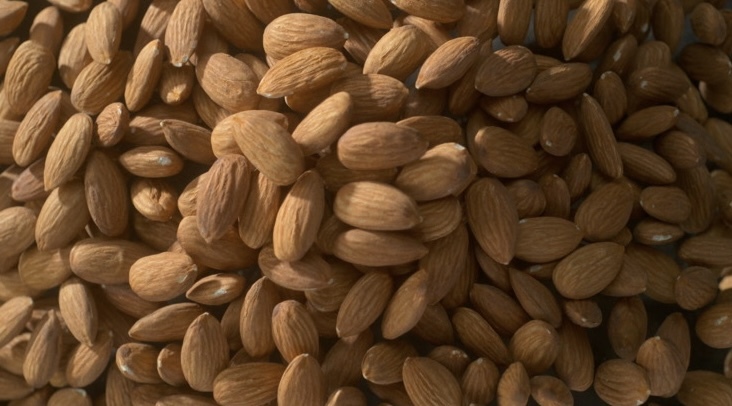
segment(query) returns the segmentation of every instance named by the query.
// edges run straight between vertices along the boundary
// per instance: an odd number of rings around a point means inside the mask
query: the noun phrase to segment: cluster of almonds
[[[541,406],[572,405],[579,391],[612,406],[658,404],[673,397],[686,406],[732,405],[732,357],[701,371],[699,353],[732,347],[732,155],[732,124],[715,116],[732,113],[732,15],[719,0],[309,0],[50,0],[47,8],[21,1],[0,0],[0,239],[0,398],[12,405],[364,405],[376,398],[393,406],[526,405],[532,397]],[[680,44],[688,20],[696,43]],[[131,51],[120,48],[127,36],[135,41]],[[32,18],[29,36],[19,25]],[[63,21],[86,20],[70,28]]]

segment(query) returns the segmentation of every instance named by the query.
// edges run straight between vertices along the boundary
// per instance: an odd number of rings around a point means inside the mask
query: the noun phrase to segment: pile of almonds
[[[489,405],[639,405],[732,406],[732,351],[732,311],[732,13],[722,0],[63,0],[32,1],[0,0],[0,399],[10,405],[192,405]]]

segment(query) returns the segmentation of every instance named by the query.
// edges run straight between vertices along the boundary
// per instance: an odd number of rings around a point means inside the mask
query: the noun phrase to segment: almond
[[[636,404],[645,402],[650,394],[650,386],[647,373],[643,368],[629,361],[623,360],[609,360],[598,366],[595,378],[594,388],[599,397],[606,402],[614,404]]]
[[[314,357],[318,356],[319,349],[318,340],[318,334],[313,319],[302,304],[293,300],[289,300],[280,303],[274,307],[272,314],[272,336],[277,348],[287,362],[292,362],[299,354],[309,354]]]
[[[19,115],[25,114],[46,91],[50,83],[56,65],[54,56],[49,49],[33,41],[25,41],[18,46],[9,62],[5,75],[4,88],[5,99],[11,112]]]
[[[340,188],[333,203],[333,210],[340,220],[352,226],[366,229],[387,231],[392,230],[401,230],[411,228],[420,223],[420,218],[416,204],[413,200],[398,189],[388,185],[374,182],[352,182]]]
[[[453,315],[451,319],[459,338],[463,342],[467,349],[500,365],[505,365],[510,362],[511,356],[508,349],[500,337],[490,325],[474,310],[467,308],[458,308]]]
[[[584,92],[590,84],[592,80],[592,70],[587,64],[581,63],[567,63],[551,67],[538,73],[531,84],[526,90],[526,97],[528,102],[544,104],[549,103],[555,103],[574,98]]]
[[[222,237],[235,222],[245,203],[249,188],[250,174],[249,163],[242,155],[225,155],[217,160],[211,167],[207,176],[199,186],[197,200],[197,224],[202,236],[209,243]]]
[[[651,394],[653,396],[670,397],[678,392],[682,384],[684,378],[685,368],[673,345],[657,336],[648,339],[639,347],[636,363],[646,369],[649,378]]]
[[[579,8],[573,19],[568,22],[562,41],[562,52],[565,60],[570,60],[574,59],[587,49],[590,44],[599,34],[605,24],[612,15],[613,7],[614,2],[605,0],[600,2],[583,3]]]
[[[506,404],[527,404],[531,393],[530,381],[526,370],[521,362],[514,362],[504,371],[498,383],[497,390],[497,398],[499,403]]]
[[[393,28],[379,39],[372,48],[364,62],[363,69],[363,74],[380,74],[390,76],[396,79],[403,81],[424,62],[429,54],[429,41],[425,33],[414,25],[405,25],[401,27]]]
[[[279,404],[323,405],[326,398],[326,387],[325,377],[316,358],[308,354],[301,354],[296,357],[289,363],[282,376],[277,392],[277,400]]]
[[[94,7],[91,11],[87,20],[87,28],[85,31],[85,41],[90,55],[94,61],[104,64],[109,64],[112,60],[119,49],[121,41],[122,31],[122,16],[119,10],[114,4],[105,2]]]
[[[127,76],[133,64],[132,56],[129,52],[120,51],[113,58],[110,63],[105,64],[94,61],[90,63],[80,72],[75,81],[71,93],[71,101],[77,110],[90,114],[98,114],[108,105],[123,95]]]
[[[466,207],[469,225],[476,239],[483,250],[496,261],[502,264],[508,264],[515,254],[515,243],[518,231],[518,215],[515,207],[505,187],[496,179],[485,178],[474,183],[468,190],[466,196]]]
[[[207,392],[215,389],[214,381],[218,374],[227,367],[229,352],[225,337],[219,321],[208,313],[203,313],[190,324],[183,340],[181,354],[181,367],[186,380],[195,390]]]
[[[508,45],[519,45],[523,43],[528,31],[531,18],[531,5],[525,0],[501,0],[499,3],[497,19],[497,30],[502,42]]]
[[[598,102],[591,96],[584,94],[581,103],[581,117],[580,121],[585,134],[588,149],[594,163],[603,174],[615,179],[620,178],[623,174],[623,167],[620,154],[617,147],[614,134],[607,117]],[[597,4],[604,4],[609,2],[604,1]]]
[[[24,326],[30,319],[33,308],[33,300],[29,297],[19,296],[5,302],[0,307],[0,318],[3,322],[0,332],[0,346],[4,346],[23,331]]]
[[[628,185],[618,182],[611,182],[592,192],[580,205],[575,214],[575,222],[582,230],[586,239],[593,241],[607,240],[615,236],[626,224],[630,217],[633,206],[633,200],[632,193]]]
[[[197,273],[197,267],[188,255],[180,253],[166,252],[144,257],[137,260],[129,269],[129,282],[132,289],[143,299],[154,301],[164,301],[172,299],[180,295],[194,284]]]
[[[478,131],[474,139],[475,150],[474,155],[478,163],[492,175],[504,178],[515,178],[528,175],[538,168],[538,157],[532,147],[514,133],[500,127],[488,126]]]
[[[687,372],[677,395],[677,399],[683,404],[689,406],[699,406],[707,404],[723,404],[732,401],[732,391],[727,381],[723,375],[714,372],[698,370]]]
[[[634,295],[633,297],[623,298],[616,302],[612,309],[608,318],[608,336],[612,347],[616,354],[623,359],[631,361],[635,359],[638,351],[644,341],[646,336],[648,319],[645,307],[641,299]]]
[[[496,97],[512,95],[526,89],[533,81],[537,72],[536,62],[532,53],[526,48],[516,45],[512,45],[495,52],[486,58],[480,66],[476,74],[475,89],[486,95]]]
[[[312,47],[294,53],[282,59],[263,76],[256,93],[268,98],[275,98],[289,95],[296,92],[312,90],[331,83],[342,75],[346,67],[345,57],[338,51],[324,47]]]
[[[516,247],[516,257],[525,261],[539,263],[550,262],[559,259],[572,252],[581,241],[583,234],[580,227],[564,219],[549,217],[537,217],[519,220]],[[534,237],[541,241],[534,241]]]
[[[435,361],[424,357],[415,357],[404,360],[403,373],[405,387],[410,399],[416,404],[433,405],[462,404],[462,395],[459,383],[447,368]]]
[[[277,399],[278,386],[285,369],[283,365],[274,363],[262,362],[253,362],[227,368],[217,375],[213,387],[213,396],[217,403],[226,406],[242,404],[263,404]],[[242,386],[240,382],[250,382],[250,386]]]
[[[405,264],[423,257],[427,252],[427,248],[415,239],[407,235],[395,232],[360,230],[362,229],[352,229],[342,233],[336,237],[333,246],[333,254],[341,259],[352,263],[369,266],[384,266]]]
[[[557,264],[552,277],[554,283],[558,291],[565,297],[572,299],[581,299],[588,298],[601,291],[616,277],[622,265],[623,253],[623,247],[614,243],[596,243],[580,248]],[[580,278],[580,274],[585,275],[590,274],[593,278]]]
[[[510,284],[518,301],[529,316],[533,318],[546,321],[557,329],[562,323],[562,313],[556,298],[552,292],[540,282],[525,272],[509,269]]]
[[[261,42],[265,52],[268,56],[279,60],[304,49],[315,47],[326,47],[336,49],[340,49],[349,37],[343,27],[331,19],[317,15],[301,13],[287,13],[276,18],[267,24]],[[297,37],[297,41],[292,40]]]
[[[381,122],[374,122],[356,125],[345,132],[338,141],[338,158],[346,168],[360,170],[386,169],[403,165],[417,160],[427,149],[428,143],[416,130],[399,126],[393,123]]]

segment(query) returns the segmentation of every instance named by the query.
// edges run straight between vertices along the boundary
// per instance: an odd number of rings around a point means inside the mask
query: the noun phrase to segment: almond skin
[[[588,245],[577,250],[561,261],[555,267],[552,278],[556,288],[563,296],[572,299],[583,299],[588,298],[603,290],[617,275],[622,265],[624,251],[622,246],[614,243],[597,243]],[[592,275],[591,279],[580,275]]]
[[[515,254],[515,243],[518,231],[518,215],[515,207],[505,187],[496,179],[485,178],[476,182],[468,189],[466,197],[466,207],[469,225],[482,249],[495,260],[502,264],[508,264]]]
[[[296,92],[309,91],[331,83],[342,75],[346,67],[345,57],[338,51],[331,48],[321,47],[312,47],[292,54],[284,58],[264,75],[257,89],[257,93],[268,98],[275,98],[289,95]]]
[[[532,53],[527,48],[520,46],[513,45],[497,51],[486,58],[476,73],[475,88],[482,93],[492,97],[508,96],[519,92],[527,88],[534,79],[537,71],[536,61]]]
[[[410,398],[415,404],[434,405],[461,404],[462,400],[462,396],[459,384],[449,370],[437,362],[428,358],[419,357],[405,359],[403,368],[403,372],[405,387]]]
[[[340,220],[352,226],[366,229],[388,231],[410,229],[421,222],[416,203],[409,197],[398,189],[388,185],[374,182],[352,182],[340,188],[333,203],[333,211]]]

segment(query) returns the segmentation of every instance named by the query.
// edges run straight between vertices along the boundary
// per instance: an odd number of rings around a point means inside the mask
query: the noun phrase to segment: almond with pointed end
[[[195,282],[198,269],[192,258],[184,253],[165,252],[143,257],[137,260],[129,269],[129,284],[133,291],[143,299],[160,302],[172,299],[182,294]]]
[[[572,20],[567,25],[562,42],[562,52],[565,60],[569,60],[574,59],[587,49],[593,41],[600,33],[603,27],[612,14],[614,2],[609,0],[602,0],[602,1],[583,3],[580,7]]]
[[[0,347],[3,347],[21,332],[22,332],[25,325],[30,319],[33,308],[33,301],[30,297],[24,296],[18,296],[7,301],[0,306]]]
[[[56,66],[55,59],[51,51],[42,45],[30,40],[20,44],[9,61],[4,80],[4,88],[5,100],[10,110],[18,115],[25,114],[42,95],[46,92]]]
[[[539,281],[527,273],[511,268],[509,270],[510,284],[518,301],[529,316],[535,319],[544,320],[557,329],[562,323],[562,313],[556,298],[552,292]]]
[[[133,64],[132,55],[126,51],[118,51],[109,64],[104,64],[94,61],[88,64],[78,75],[71,91],[71,102],[77,110],[93,115],[99,113],[108,105],[116,101],[123,95],[127,76]]]
[[[390,275],[382,272],[375,271],[365,275],[356,282],[344,299],[339,309],[336,328],[339,337],[347,337],[356,335],[367,328],[379,317],[386,307],[393,292],[393,281]]]
[[[575,222],[582,229],[585,239],[592,241],[600,241],[610,239],[619,233],[629,220],[633,207],[633,193],[628,184],[619,182],[612,182],[598,188],[586,197],[575,213]]]
[[[537,154],[534,149],[517,135],[508,130],[494,126],[488,126],[479,130],[474,139],[474,155],[478,163],[492,175],[503,178],[516,178],[528,175],[537,169],[539,163]]]
[[[128,75],[124,95],[126,105],[130,111],[137,111],[143,108],[150,100],[161,77],[163,66],[163,43],[159,40],[153,40],[144,47],[137,56],[135,61]]]
[[[368,27],[380,29],[388,29],[392,27],[392,17],[389,9],[383,1],[377,0],[372,0],[356,3],[351,2],[347,0],[329,0],[328,2],[337,10],[346,16],[355,21]]]
[[[87,18],[87,28],[85,31],[85,41],[90,55],[94,61],[104,64],[110,64],[121,44],[122,28],[122,16],[118,8],[113,4],[109,2],[104,2],[94,7]]]
[[[421,258],[428,252],[427,248],[417,240],[410,236],[402,233],[382,231],[373,231],[357,229],[351,229],[338,235],[333,243],[333,254],[339,258],[355,264],[370,266],[385,266],[406,264]]]
[[[273,243],[275,255],[282,261],[296,261],[302,258],[313,244],[317,235],[317,232],[323,217],[325,201],[323,180],[316,171],[308,171],[299,177],[285,198],[279,210],[274,224],[273,235]]]
[[[459,383],[448,369],[437,362],[425,357],[406,358],[403,368],[404,385],[409,397],[415,404],[426,405],[457,405],[462,403],[462,394]]]
[[[284,366],[276,363],[260,362],[252,362],[227,368],[216,377],[213,388],[213,396],[216,402],[224,406],[231,406],[245,404],[264,404],[276,400],[279,384],[285,370]],[[242,385],[241,382],[248,382],[248,385]]]
[[[636,405],[644,403],[650,395],[650,385],[647,373],[645,369],[630,361],[617,359],[607,361],[599,365],[596,372],[594,386],[594,390],[602,400],[610,404],[623,405]]]
[[[614,243],[607,242],[591,244],[577,250],[561,261],[555,267],[552,278],[557,289],[563,296],[572,299],[585,299],[597,294],[612,282],[619,272],[623,262],[623,254],[624,250],[622,246]],[[591,279],[585,275],[592,275]]]
[[[267,56],[278,60],[305,49],[315,47],[326,47],[336,49],[340,49],[349,37],[343,27],[331,19],[320,15],[301,13],[288,13],[279,16],[267,24],[262,37],[262,45]]]
[[[412,199],[398,189],[388,185],[374,182],[354,182],[341,187],[336,195],[333,205],[333,210],[340,220],[352,226],[366,229],[387,231],[394,230],[402,230],[412,228],[420,222],[420,218],[416,204]]]
[[[686,370],[680,358],[674,345],[657,336],[648,339],[640,347],[637,354],[636,363],[646,369],[649,379],[651,395],[653,396],[670,397],[676,394],[679,390],[682,384]]]
[[[490,257],[502,264],[508,264],[514,256],[515,250],[515,244],[518,232],[518,214],[515,206],[507,190],[499,180],[491,178],[484,178],[472,184],[466,193],[466,208],[469,225],[479,245]]]
[[[297,404],[307,406],[318,406],[324,404],[326,397],[326,386],[325,377],[316,358],[309,354],[301,354],[296,357],[289,363],[282,376],[277,393],[277,398],[278,404]]]
[[[62,328],[58,317],[55,310],[49,310],[35,327],[32,334],[25,351],[25,357],[22,366],[23,377],[29,385],[36,388],[41,388],[47,384],[58,367],[60,359],[62,355]]]
[[[76,346],[70,354],[66,365],[65,376],[70,386],[79,388],[88,386],[103,374],[108,363],[112,355],[113,347],[112,333],[104,330],[100,330],[91,346],[81,343]]]
[[[30,209],[23,207],[10,207],[0,211],[0,246],[4,247],[2,255],[0,257],[5,258],[15,257],[31,246],[34,240],[34,235],[33,231],[37,226],[37,221],[36,214]]]
[[[94,128],[92,118],[83,113],[77,113],[68,119],[56,136],[47,153],[43,178],[45,191],[50,191],[71,179],[82,166],[91,147]]]
[[[345,132],[338,141],[338,158],[348,169],[361,170],[386,169],[404,165],[416,160],[427,150],[428,142],[416,130],[399,126],[395,124],[386,122],[373,122],[356,125]]]
[[[272,352],[276,347],[272,336],[272,313],[275,306],[280,300],[276,285],[270,280],[265,277],[263,277],[254,282],[246,294],[240,315],[239,326],[243,346],[247,353],[255,357],[265,356]]]
[[[82,281],[78,278],[72,277],[62,284],[59,290],[59,303],[60,313],[63,318],[65,323],[69,330],[76,339],[83,344],[91,347],[97,336],[98,324],[98,314],[96,304],[92,295],[91,289]]]
[[[206,177],[199,186],[197,200],[197,222],[199,230],[206,241],[210,243],[222,237],[230,227],[234,224],[246,201],[251,176],[248,162],[244,156],[229,154],[218,159],[211,167]]]
[[[387,339],[394,339],[399,337],[413,328],[420,320],[428,305],[427,288],[428,276],[426,272],[420,270],[411,275],[396,291],[384,312],[382,320],[381,328],[383,336]]]
[[[257,93],[265,97],[274,98],[290,95],[296,92],[309,91],[332,83],[344,73],[346,66],[346,60],[342,53],[331,48],[321,47],[312,47],[292,54],[282,59],[264,75],[257,89]]]
[[[203,31],[206,15],[202,0],[183,0],[176,5],[165,30],[165,43],[169,50],[170,58],[171,62],[176,66],[181,66],[188,61],[197,47]]]
[[[379,39],[369,53],[363,65],[363,74],[382,74],[403,81],[424,62],[430,51],[427,34],[414,25],[409,24],[399,27],[393,28]]]
[[[181,221],[177,231],[177,238],[186,253],[191,256],[196,263],[221,270],[234,270],[246,268],[256,263],[257,255],[256,251],[248,247],[242,242],[234,228],[230,227],[222,238],[211,243],[207,243],[197,228],[197,221],[196,216],[187,216]]]
[[[243,291],[246,282],[245,278],[237,274],[231,273],[221,273],[206,276],[200,279],[186,292],[186,298],[195,302],[206,305],[213,306],[229,303],[239,297]]]
[[[213,391],[215,386],[214,381],[218,374],[228,366],[229,350],[223,330],[218,320],[208,313],[203,313],[191,323],[183,339],[181,353],[181,368],[187,382],[196,390],[204,392]]]
[[[290,362],[301,354],[309,354],[314,357],[318,356],[319,348],[318,333],[312,317],[307,311],[303,305],[293,300],[287,300],[276,305],[272,313],[272,334],[275,344],[285,360]]]
[[[89,219],[89,212],[84,196],[84,187],[79,180],[68,182],[53,190],[44,203],[38,215],[38,220],[35,225],[35,237],[37,245],[40,250],[51,250],[61,248],[72,242],[88,223]]]
[[[214,102],[228,111],[237,112],[254,109],[259,105],[259,98],[256,93],[257,77],[253,70],[247,64],[228,54],[220,52],[204,56],[197,64],[195,71],[198,82],[205,93]]]
[[[242,112],[228,117],[220,122],[214,129],[212,133],[212,140],[217,137],[218,132],[232,132],[234,139],[240,150],[253,166],[277,185],[288,185],[294,183],[303,172],[305,168],[303,153],[287,131],[280,125],[263,116],[252,115]]]
[[[645,307],[641,299],[635,295],[633,297],[623,298],[616,302],[612,309],[608,318],[607,328],[609,341],[611,346],[617,355],[623,359],[630,360],[634,360],[640,347],[646,338],[648,318]]]
[[[345,92],[340,92],[330,96],[310,111],[306,117],[298,125],[292,133],[292,137],[300,147],[305,155],[311,155],[321,151],[329,146],[334,142],[347,130],[352,118],[353,106],[353,102],[351,96]]]
[[[531,394],[531,389],[529,377],[526,370],[521,362],[514,362],[504,371],[498,383],[497,390],[497,399],[500,404],[526,404]]]
[[[531,51],[522,46],[513,45],[497,51],[487,57],[477,71],[475,83],[475,88],[483,94],[494,97],[508,96],[522,91],[528,87],[534,79],[537,72],[536,61]]]

